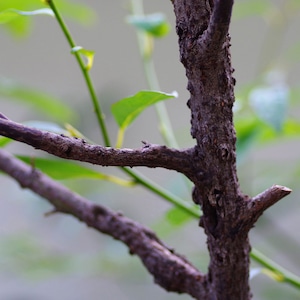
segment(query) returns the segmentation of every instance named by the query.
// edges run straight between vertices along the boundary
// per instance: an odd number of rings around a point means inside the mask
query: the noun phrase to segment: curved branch
[[[248,207],[254,223],[265,210],[292,192],[292,190],[286,187],[278,185],[273,185],[273,186],[261,193],[251,199],[250,200],[247,204]],[[249,213],[248,211],[248,215],[250,216]]]
[[[154,277],[155,282],[167,290],[182,293],[186,293],[198,299],[207,299],[208,291],[205,276],[183,257],[164,245],[152,231],[132,220],[103,206],[95,204],[69,190],[40,172],[32,168],[5,151],[0,150],[0,169],[15,179],[24,188],[28,188],[49,201],[55,208],[55,212],[60,212],[72,215],[89,226],[122,242],[128,246],[130,253],[139,256],[145,266]]]
[[[155,145],[146,143],[141,149],[117,149],[89,144],[82,139],[74,138],[43,131],[22,125],[0,116],[0,135],[25,143],[37,149],[43,150],[53,155],[63,158],[76,160],[104,166],[130,166],[128,167],[142,166],[154,168],[159,167],[177,171],[190,177],[191,175],[193,149],[179,150],[167,148],[166,146]]]
[[[205,51],[213,51],[217,54],[221,48],[222,48],[228,33],[231,17],[234,0],[215,0],[213,5],[213,9],[207,29],[201,37],[198,43],[202,46],[206,45],[205,46]]]

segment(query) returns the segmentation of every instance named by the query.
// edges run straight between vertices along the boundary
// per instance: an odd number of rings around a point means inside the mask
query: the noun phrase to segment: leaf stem
[[[300,278],[276,263],[269,258],[267,257],[258,250],[254,248],[253,248],[251,252],[251,258],[263,266],[276,273],[282,278],[280,281],[286,282],[298,288],[300,288]]]
[[[169,202],[180,208],[189,214],[193,217],[199,219],[201,215],[200,208],[178,197],[166,190],[161,187],[147,178],[143,177],[144,176],[137,172],[136,171],[134,172],[128,168],[123,168],[123,170],[139,183],[151,191],[165,199]]]
[[[97,119],[99,126],[100,126],[105,146],[110,146],[110,141],[107,129],[105,123],[104,119],[104,115],[101,107],[97,98],[89,72],[86,68],[84,62],[82,58],[78,52],[74,52],[74,54],[82,72],[84,78],[86,82],[93,104],[94,109]],[[74,48],[76,45],[73,39],[69,30],[66,25],[55,4],[53,0],[48,0],[47,2],[52,10],[65,36],[71,48]]]
[[[171,203],[181,208],[195,217],[199,218],[200,214],[199,210],[192,205],[188,202],[172,194],[158,185],[143,176],[137,172],[132,170],[128,168],[120,168],[138,183],[154,193],[159,196]],[[105,123],[104,117],[95,92],[92,81],[88,72],[85,67],[84,63],[79,53],[75,52],[74,54],[76,58],[85,79],[93,104],[94,108],[102,133],[105,145],[107,147],[111,146],[111,145],[107,129]],[[55,5],[53,0],[48,0],[47,2],[53,11],[58,22],[71,48],[74,48],[76,45],[72,37],[70,32],[67,27]]]
[[[153,41],[153,36],[147,36],[147,34],[143,32],[138,30],[137,33],[138,44],[145,74],[147,84],[150,90],[159,91],[160,87],[154,65],[152,54],[152,49],[146,56],[144,51],[145,43],[145,39],[151,39],[151,44]],[[178,144],[175,137],[167,110],[165,104],[162,102],[155,104],[155,106],[159,121],[159,128],[162,136],[166,144],[167,145],[174,148],[178,148]],[[144,15],[143,6],[143,0],[132,0],[132,14],[141,16]]]

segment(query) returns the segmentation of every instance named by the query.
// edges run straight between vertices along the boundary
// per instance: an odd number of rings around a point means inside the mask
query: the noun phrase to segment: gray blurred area
[[[1,175],[0,180],[1,207],[0,212],[0,300],[47,300],[62,299],[66,300],[151,299],[163,300],[170,299],[191,299],[187,296],[168,293],[153,283],[153,279],[145,270],[138,258],[130,256],[125,246],[109,237],[99,234],[71,217],[62,215],[44,216],[52,208],[46,202],[30,192],[22,189],[11,179]],[[0,76],[13,79],[21,83],[55,95],[79,111],[72,124],[97,144],[102,142],[83,78],[60,29],[54,19],[47,17],[36,17],[30,38],[16,40],[0,29],[1,52],[0,61]],[[300,162],[299,140],[290,140],[285,142],[275,142],[265,147],[253,148],[244,163],[239,165],[239,176],[242,189],[252,196],[275,184],[287,185],[294,190],[293,194],[267,211],[252,231],[251,236],[252,245],[288,269],[300,275],[300,243],[299,198],[300,194],[299,171],[297,177],[294,172]],[[117,127],[110,113],[110,104],[147,87],[138,50],[135,31],[124,21],[129,12],[129,1],[82,0],[97,12],[97,22],[88,28],[67,20],[77,44],[96,51],[95,60],[91,75],[106,115],[106,119],[112,140],[116,139]],[[159,236],[169,245],[188,257],[195,265],[205,272],[208,261],[205,237],[196,219],[179,228],[170,224],[163,218],[171,207],[168,203],[140,187],[126,188],[104,182],[83,180],[63,181],[63,183],[91,200],[117,210],[157,231]],[[185,71],[179,61],[176,32],[173,27],[170,35],[155,43],[155,64],[161,88],[165,92],[177,91],[179,95],[177,99],[166,102],[180,147],[188,147],[194,145],[189,133],[189,111],[186,105],[187,98]],[[263,48],[269,33],[267,23],[257,17],[251,17],[241,20],[234,20],[231,27],[233,64],[237,81],[237,88],[256,79],[264,69]],[[157,127],[157,118],[153,108],[144,112],[128,130],[125,137],[124,147],[141,147],[141,140],[153,143],[163,143]],[[255,299],[299,299],[299,292],[289,286],[275,282],[263,275],[258,275],[251,282]],[[173,172],[158,169],[150,170],[139,168],[141,172],[173,193],[190,201],[190,193],[181,177]],[[0,98],[1,107],[0,111],[16,122],[51,119],[20,103]],[[149,13],[163,11],[174,28],[174,17],[170,1],[145,1],[145,11]],[[42,154],[29,147],[15,143],[8,147],[13,153]],[[299,64],[288,69],[288,83],[294,85],[299,82]],[[296,31],[300,24],[291,24],[290,28],[286,30],[284,40],[287,44],[300,35]],[[123,176],[119,171],[112,168],[93,167],[100,171]]]

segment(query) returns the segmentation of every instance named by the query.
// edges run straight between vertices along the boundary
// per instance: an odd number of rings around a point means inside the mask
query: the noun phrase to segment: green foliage
[[[18,274],[22,274],[24,276],[41,280],[43,278],[51,276],[57,273],[61,273],[71,269],[72,263],[72,259],[70,255],[60,254],[56,251],[51,251],[46,247],[37,241],[31,236],[25,234],[21,235],[20,235],[5,236],[7,237],[2,236],[0,242],[0,263],[2,267],[9,265],[10,267],[10,271],[12,270]]]
[[[88,72],[92,67],[93,65],[94,56],[95,52],[94,51],[85,49],[80,46],[77,46],[72,48],[71,53],[78,53],[82,55],[86,58],[87,61],[85,67]]]
[[[160,92],[152,91],[141,91],[134,95],[120,100],[111,106],[112,113],[120,129],[118,134],[117,147],[121,146],[126,128],[135,120],[140,113],[148,107],[160,101],[161,101],[176,97],[176,94],[169,94]]]
[[[57,98],[33,88],[26,87],[11,80],[3,79],[0,82],[0,97],[14,101],[18,101],[18,102],[35,109],[40,112],[51,117],[54,120],[62,122],[68,122],[74,119],[75,115],[74,111],[69,107],[64,104],[61,100]]]
[[[122,179],[115,176],[104,174],[74,162],[72,162],[60,159],[55,159],[36,157],[18,156],[21,160],[33,166],[54,179],[58,180],[62,180],[78,178],[83,178],[109,181],[120,185],[129,187],[134,185],[135,183],[131,181],[127,181]]]
[[[127,18],[127,22],[132,25],[136,27],[139,30],[145,31],[146,32],[154,37],[158,38],[162,38],[168,34],[170,30],[170,26],[165,17],[162,13],[154,13],[156,14],[144,15],[132,15],[128,17]]]
[[[53,12],[45,7],[45,4],[40,0],[0,0],[0,21],[10,33],[17,37],[24,37],[29,34],[33,24],[33,19],[27,16],[41,15],[45,14],[53,16]],[[73,20],[82,24],[91,24],[95,19],[95,15],[94,11],[89,8],[84,4],[74,3],[74,1],[64,0],[59,0],[58,3],[58,7],[64,14],[66,16]]]

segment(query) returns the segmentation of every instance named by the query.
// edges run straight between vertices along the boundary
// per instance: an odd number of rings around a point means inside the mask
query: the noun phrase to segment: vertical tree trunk
[[[208,277],[211,299],[246,299],[250,298],[248,282],[250,246],[248,240],[248,232],[250,228],[241,222],[241,217],[246,198],[240,191],[236,173],[235,134],[233,123],[232,109],[234,101],[234,85],[235,81],[232,75],[231,58],[229,50],[230,38],[227,32],[230,19],[232,1],[180,0],[173,0],[176,19],[176,27],[179,40],[181,62],[185,66],[188,83],[187,87],[190,93],[188,105],[191,110],[191,134],[197,142],[194,160],[197,166],[197,161],[201,162],[193,195],[194,202],[201,205],[203,216],[200,222],[207,235],[207,243],[211,258]],[[226,5],[222,8],[214,7],[213,1],[217,5]]]

